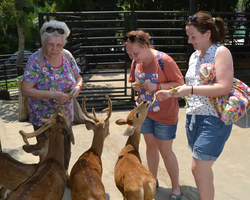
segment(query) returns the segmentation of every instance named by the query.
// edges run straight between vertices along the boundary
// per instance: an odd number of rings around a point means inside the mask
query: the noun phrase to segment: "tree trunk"
[[[18,121],[21,122],[27,121],[29,117],[28,111],[28,107],[27,98],[23,96],[22,95],[21,85],[22,81],[17,81],[18,88],[19,92],[19,99],[18,103],[19,101],[18,112]]]
[[[24,18],[23,11],[19,11],[17,23],[16,22],[17,26],[17,29],[19,42],[18,49],[18,56],[16,66],[17,64],[18,70],[18,72],[21,67],[22,67],[24,54],[25,41],[24,28]]]

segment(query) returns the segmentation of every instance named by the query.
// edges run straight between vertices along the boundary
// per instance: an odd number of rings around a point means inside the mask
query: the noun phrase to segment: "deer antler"
[[[85,102],[86,98],[85,96],[82,101],[82,108],[83,112],[87,118],[88,117],[90,119],[94,120],[96,123],[100,121],[99,120],[96,115],[95,110],[96,109],[92,108],[92,112],[93,116],[90,116],[87,111],[85,106]]]
[[[106,95],[106,97],[108,101],[108,108],[103,109],[102,111],[107,111],[107,116],[105,120],[104,119],[105,124],[109,119],[111,117],[112,109],[112,102],[108,95]]]
[[[19,131],[19,132],[22,136],[23,137],[23,141],[27,144],[29,144],[28,140],[27,139],[29,138],[36,137],[36,136],[41,134],[42,133],[52,126],[55,122],[55,120],[49,120],[49,121],[37,130],[31,133],[27,133],[22,130]]]

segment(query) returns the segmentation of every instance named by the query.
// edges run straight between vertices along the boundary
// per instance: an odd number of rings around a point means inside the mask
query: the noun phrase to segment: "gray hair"
[[[65,45],[67,41],[66,38],[69,36],[70,32],[69,28],[68,27],[65,22],[55,20],[51,20],[49,21],[44,23],[41,28],[40,30],[41,40],[42,45],[44,45],[48,37],[53,36],[62,36],[64,39],[64,45]],[[52,27],[56,29],[56,28],[60,28],[64,30],[64,34],[62,35],[60,34],[56,31],[55,31],[51,33],[46,32],[46,30],[48,27]]]

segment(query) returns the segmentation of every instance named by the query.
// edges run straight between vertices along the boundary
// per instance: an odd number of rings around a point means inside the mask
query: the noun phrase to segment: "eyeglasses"
[[[47,33],[51,33],[57,31],[58,34],[62,35],[66,32],[61,28],[59,28],[47,27],[46,30]]]
[[[135,41],[136,38],[142,41],[143,40],[136,35],[132,35],[128,36],[126,35],[124,39],[124,42],[127,42],[128,39],[131,43]]]
[[[187,20],[188,21],[193,22],[197,22],[198,17],[195,15],[193,16],[189,16]]]

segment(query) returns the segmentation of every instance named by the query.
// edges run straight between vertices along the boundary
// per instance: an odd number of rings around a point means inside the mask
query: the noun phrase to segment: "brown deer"
[[[5,200],[6,196],[6,191],[9,190],[13,191],[14,190],[36,172],[41,163],[43,162],[48,151],[48,138],[43,138],[36,143],[38,144],[32,145],[23,145],[23,150],[27,153],[31,153],[35,151],[39,151],[40,153],[40,158],[39,163],[29,164],[23,163],[13,158],[7,153],[0,153],[0,188],[1,188],[0,193],[1,195]]]
[[[149,170],[142,164],[139,152],[140,134],[141,126],[144,121],[147,114],[148,108],[151,102],[143,101],[135,108],[130,112],[126,119],[120,119],[116,121],[116,125],[128,125],[124,135],[129,136],[125,146],[118,155],[118,159],[115,166],[114,173],[115,182],[117,187],[123,195],[124,199],[129,200],[153,200],[156,190],[156,183],[155,179]]]
[[[50,118],[46,120],[42,120],[45,124],[41,128],[37,130],[32,133],[27,133],[20,131],[23,137],[24,141],[28,144],[27,138],[34,137],[44,132],[47,137],[49,137],[49,143],[48,152],[45,159],[34,174],[29,178],[11,194],[9,200],[62,200],[66,185],[66,176],[64,166],[64,138],[66,134],[70,135],[71,142],[74,144],[74,139],[70,122],[66,118],[63,113],[63,108],[58,106],[55,114],[52,114]]]
[[[105,191],[104,186],[101,180],[102,172],[103,171],[101,157],[105,138],[109,135],[109,119],[111,115],[112,111],[112,103],[109,97],[106,96],[108,103],[108,107],[102,111],[107,111],[107,116],[104,121],[100,121],[97,117],[94,108],[92,110],[93,116],[90,116],[87,112],[85,108],[85,98],[83,99],[83,103],[82,108],[84,113],[86,117],[93,120],[95,122],[91,122],[85,119],[85,124],[88,130],[93,129],[94,134],[91,147],[87,151],[82,154],[74,165],[71,171],[70,176],[70,180],[71,196],[72,200],[106,200],[105,195]]]

